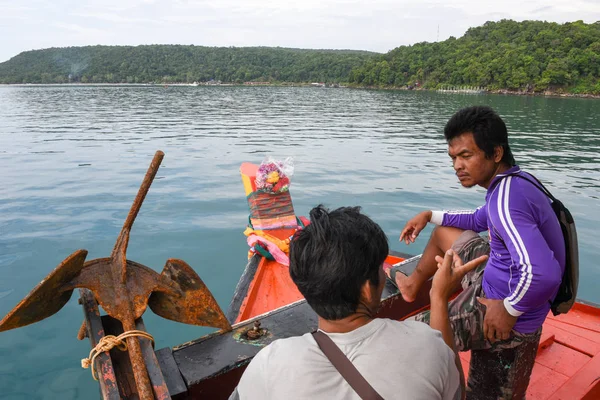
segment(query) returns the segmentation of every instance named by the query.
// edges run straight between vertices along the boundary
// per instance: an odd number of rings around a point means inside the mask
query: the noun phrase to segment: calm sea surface
[[[430,228],[410,247],[398,242],[398,236],[407,219],[423,209],[475,208],[484,201],[483,189],[462,189],[453,173],[442,134],[444,124],[454,111],[467,105],[484,104],[492,106],[505,118],[511,134],[512,149],[520,165],[538,176],[573,211],[578,227],[581,263],[580,298],[600,303],[600,278],[598,228],[600,221],[600,100],[489,96],[312,88],[230,87],[143,87],[104,86],[54,87],[0,87],[0,318],[10,311],[21,299],[70,253],[81,248],[89,250],[88,259],[108,256],[155,150],[165,151],[163,164],[132,230],[128,258],[160,271],[168,258],[183,258],[197,271],[225,310],[246,262],[247,246],[242,233],[247,221],[247,206],[238,170],[243,161],[258,163],[266,156],[294,157],[296,168],[291,190],[297,214],[306,215],[311,207],[321,202],[328,206],[358,205],[384,228],[393,249],[417,254],[423,250]],[[0,334],[0,398],[5,399],[85,399],[98,397],[98,385],[79,361],[89,353],[89,342],[77,342],[76,334],[84,316],[75,296],[59,313],[35,325]],[[176,345],[203,335],[209,330],[164,320],[148,311],[145,315],[146,327],[157,338],[156,348]]]

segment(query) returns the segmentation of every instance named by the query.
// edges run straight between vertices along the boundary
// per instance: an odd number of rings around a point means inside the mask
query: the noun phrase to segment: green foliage
[[[213,80],[227,82],[263,81],[298,82],[335,82],[346,81],[351,69],[377,53],[345,50],[308,50],[258,47],[250,48],[224,48],[172,45],[148,45],[144,46],[99,46],[56,48],[24,52],[6,62],[0,64],[0,83],[59,83],[70,82],[93,83],[143,83],[200,82]]]
[[[384,55],[374,57],[351,71],[349,81],[358,85],[395,86],[411,86],[417,84],[427,88],[436,88],[442,85],[477,86],[493,89],[507,89],[524,91],[569,90],[575,93],[597,93],[600,82],[600,22],[586,24],[581,21],[562,24],[537,21],[514,22],[508,19],[497,22],[488,22],[482,26],[469,29],[464,36],[458,39],[453,38],[437,43],[420,43],[410,46],[401,46]]]
[[[205,82],[211,80],[240,83],[247,81],[293,82],[346,82],[361,86],[398,87],[418,85],[425,88],[436,89],[445,85],[486,87],[490,89],[506,89],[522,91],[569,91],[573,93],[600,93],[600,22],[586,24],[581,21],[562,24],[537,21],[522,21],[503,20],[498,22],[488,22],[479,27],[469,29],[464,36],[435,43],[419,43],[409,46],[401,46],[385,54],[344,50],[308,50],[260,47],[238,48],[234,47],[224,48],[172,45],[122,46],[100,46],[57,48],[25,52],[0,65],[0,83],[142,83]]]

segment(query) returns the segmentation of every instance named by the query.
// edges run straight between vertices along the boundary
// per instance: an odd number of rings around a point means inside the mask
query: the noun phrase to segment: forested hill
[[[563,90],[575,93],[600,93],[600,22],[586,24],[580,21],[562,24],[537,21],[514,22],[508,19],[498,22],[488,22],[482,26],[470,29],[460,39],[452,38],[438,43],[420,43],[410,46],[399,47],[384,55],[374,57],[365,64],[353,70],[349,80],[360,85],[391,86],[417,85],[429,88],[435,88],[441,85],[464,85],[486,87],[490,89],[506,89],[528,91]]]
[[[586,24],[580,21],[562,24],[537,21],[522,21],[503,20],[498,22],[488,22],[482,26],[470,29],[461,37],[434,43],[422,43],[399,47],[385,54],[346,50],[311,50],[259,47],[237,48],[233,47],[223,48],[175,45],[117,46],[100,46],[57,48],[25,52],[0,65],[0,83],[63,83],[67,82],[98,83],[140,83],[203,82],[213,80],[239,83],[249,81],[292,82],[347,82],[358,86],[439,88],[443,86],[468,86],[525,91],[558,91],[600,94],[600,22]]]
[[[57,48],[24,52],[0,64],[0,83],[61,83],[70,82],[97,83],[200,82],[214,80],[226,82],[264,81],[303,82],[334,82],[347,81],[352,68],[362,64],[377,53],[347,50],[311,50],[261,47],[225,48],[178,45],[145,45],[141,46],[97,46]]]

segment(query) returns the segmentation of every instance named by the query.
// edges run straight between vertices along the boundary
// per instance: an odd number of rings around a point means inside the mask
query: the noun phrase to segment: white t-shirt
[[[412,321],[400,322],[388,319],[376,319],[366,325],[345,334],[327,334],[350,360],[371,386],[385,399],[430,400],[435,399],[452,400],[460,398],[459,373],[455,363],[455,354],[443,341],[441,333],[420,322]],[[294,399],[361,399],[333,366],[320,349],[311,334],[301,336],[277,340],[260,351],[249,364],[230,400],[239,398],[243,400]]]

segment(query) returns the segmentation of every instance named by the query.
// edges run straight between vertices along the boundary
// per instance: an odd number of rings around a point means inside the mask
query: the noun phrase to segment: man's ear
[[[504,155],[504,150],[502,146],[496,146],[494,150],[494,162],[499,163],[502,159]]]
[[[361,287],[361,299],[362,299],[364,303],[369,304],[373,301],[373,297],[374,293],[373,287],[370,281],[367,279],[363,284]]]

